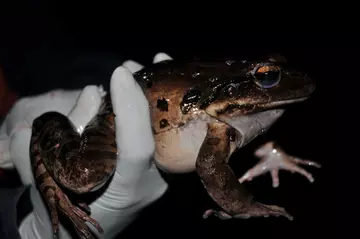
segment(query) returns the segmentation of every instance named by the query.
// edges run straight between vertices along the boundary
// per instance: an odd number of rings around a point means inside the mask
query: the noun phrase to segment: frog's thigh
[[[196,171],[209,195],[220,207],[228,213],[233,214],[239,209],[241,209],[244,205],[249,203],[252,197],[238,181],[236,176],[227,163],[232,151],[231,142],[231,128],[225,124],[220,122],[208,123],[208,129],[207,134],[199,152],[196,162]]]

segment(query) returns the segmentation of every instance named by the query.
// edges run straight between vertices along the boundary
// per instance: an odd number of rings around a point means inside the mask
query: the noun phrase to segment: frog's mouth
[[[207,114],[215,118],[229,118],[242,116],[270,110],[275,109],[284,108],[288,105],[302,102],[308,99],[308,97],[302,97],[300,98],[287,100],[269,101],[262,102],[260,101],[256,102],[252,102],[248,100],[237,100],[225,102],[220,102],[214,103],[208,106],[205,110]],[[251,103],[245,103],[249,101]]]
[[[241,138],[238,143],[238,147],[244,146],[259,135],[265,133],[276,121],[284,112],[287,105],[304,101],[309,97],[302,97],[302,98],[287,100],[263,103],[263,104],[260,103],[252,105],[230,104],[227,105],[222,108],[217,108],[215,104],[210,106],[206,109],[206,113],[215,118],[225,123],[234,128],[238,131]]]
[[[301,97],[301,98],[286,100],[259,102],[252,102],[246,99],[242,100],[238,100],[226,102],[222,102],[214,103],[210,105],[205,109],[206,113],[213,117],[217,118],[226,117],[234,117],[246,115],[269,110],[274,109],[283,108],[288,105],[296,103],[302,102],[308,99],[308,97]],[[249,101],[251,103],[245,103]]]

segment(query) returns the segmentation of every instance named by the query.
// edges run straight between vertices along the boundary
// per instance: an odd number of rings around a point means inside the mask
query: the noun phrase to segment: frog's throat
[[[301,102],[307,99],[307,96],[302,98],[267,103],[260,105],[258,104],[248,111],[244,111],[241,107],[233,109],[231,113],[227,114],[223,113],[221,114],[215,113],[215,117],[210,114],[213,112],[207,112],[210,116],[223,122],[234,128],[239,132],[240,138],[237,144],[239,148],[244,146],[261,134],[263,134],[281,117],[285,110],[284,107],[287,105],[292,104],[297,102]]]

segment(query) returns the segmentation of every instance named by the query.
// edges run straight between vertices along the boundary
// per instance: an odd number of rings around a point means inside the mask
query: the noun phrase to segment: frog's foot
[[[91,209],[85,202],[77,201],[77,203],[75,203],[88,214],[89,214],[91,213]]]
[[[59,219],[57,210],[56,199],[54,198],[54,194],[55,192],[52,188],[48,190],[45,197],[45,200],[48,206],[50,212],[51,220],[53,231],[53,237],[56,239],[59,231]]]
[[[72,204],[68,197],[63,193],[61,189],[58,189],[56,193],[56,194],[58,198],[58,206],[62,213],[69,219],[70,219],[73,224],[76,231],[80,238],[91,239],[95,238],[94,237],[85,223],[86,221],[90,223],[101,233],[103,233],[103,230],[97,221],[87,215],[84,211]]]
[[[306,177],[310,182],[314,181],[313,175],[302,168],[298,166],[299,164],[311,166],[319,168],[322,166],[314,161],[305,160],[295,157],[289,155],[279,148],[275,147],[273,142],[268,142],[255,151],[255,155],[261,159],[259,163],[245,173],[239,180],[240,184],[246,181],[250,181],[254,178],[267,172],[271,172],[273,187],[279,187],[279,180],[278,173],[280,169],[286,170],[290,171],[294,173],[298,173]]]
[[[277,217],[282,216],[292,221],[294,217],[290,215],[284,208],[273,205],[267,205],[256,202],[251,202],[251,204],[245,207],[240,208],[239,210],[235,210],[234,213],[231,214],[221,210],[217,210],[211,209],[207,210],[203,215],[204,220],[205,219],[212,215],[217,217],[222,220],[225,220],[233,218],[238,219],[247,219],[253,217],[264,217],[275,216]],[[238,211],[239,213],[236,212]]]

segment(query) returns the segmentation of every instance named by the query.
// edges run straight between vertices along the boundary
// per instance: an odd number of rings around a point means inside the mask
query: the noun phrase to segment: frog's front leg
[[[274,216],[284,216],[291,220],[292,220],[292,216],[286,212],[284,208],[273,205],[266,205],[254,201],[252,195],[248,193],[242,184],[240,183],[230,167],[227,163],[231,152],[231,141],[234,140],[233,136],[230,132],[229,126],[223,123],[217,122],[213,123],[209,123],[206,137],[200,149],[196,163],[196,170],[201,179],[202,182],[208,193],[212,198],[223,210],[218,211],[211,209],[204,213],[204,219],[211,214],[213,214],[221,219],[236,218],[265,217]]]
[[[305,160],[286,154],[280,147],[276,146],[274,142],[268,142],[260,147],[255,151],[255,155],[261,159],[259,163],[249,170],[239,179],[240,183],[247,181],[251,181],[253,178],[263,174],[267,172],[271,172],[273,187],[279,187],[279,182],[278,173],[280,169],[286,170],[290,171],[294,173],[299,173],[307,178],[310,182],[314,181],[313,175],[302,168],[298,166],[299,164],[311,166],[319,168],[322,166],[314,161]]]

